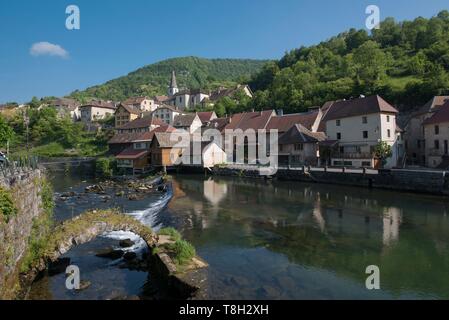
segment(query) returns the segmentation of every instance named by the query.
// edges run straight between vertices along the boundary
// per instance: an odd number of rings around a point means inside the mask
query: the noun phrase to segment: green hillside
[[[419,17],[412,21],[397,22],[391,17],[382,22],[379,29],[369,33],[365,30],[351,29],[317,45],[292,50],[277,62],[270,62],[250,82],[253,91],[257,91],[252,107],[258,109],[267,106],[282,108],[287,112],[303,111],[308,107],[320,105],[329,100],[357,97],[363,95],[380,94],[404,111],[423,104],[434,95],[449,94],[449,11],[443,11],[431,19]]]
[[[263,60],[237,59],[208,59],[193,57],[183,57],[170,59],[150,65],[146,66],[131,73],[126,76],[110,81],[102,85],[95,86],[83,91],[75,91],[71,95],[79,99],[93,97],[104,99],[122,100],[131,96],[142,95],[146,95],[150,96],[155,95],[165,94],[166,92],[172,70],[175,70],[177,74],[178,86],[188,88],[213,88],[222,85],[231,85],[239,82],[248,81],[252,75],[260,71],[264,64],[269,61]]]

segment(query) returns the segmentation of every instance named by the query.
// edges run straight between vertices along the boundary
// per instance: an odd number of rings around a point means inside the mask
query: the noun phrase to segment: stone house
[[[173,124],[175,128],[180,130],[184,130],[189,133],[192,134],[198,130],[202,127],[202,122],[199,117],[198,114],[182,114],[184,115],[179,115],[175,117]]]
[[[85,123],[95,122],[96,121],[105,119],[114,114],[116,110],[115,104],[111,102],[101,101],[93,101],[89,103],[78,108],[80,109],[81,121]]]
[[[447,102],[432,113],[432,115],[423,121],[425,154],[426,164],[430,168],[449,169],[449,99]]]
[[[150,112],[154,111],[157,107],[159,103],[154,99],[156,98],[140,97],[132,97],[122,102],[123,105],[131,106],[137,110],[141,112],[145,112],[149,111]]]
[[[374,149],[382,140],[392,147],[393,154],[391,158],[387,159],[386,167],[391,168],[396,166],[402,162],[405,152],[400,130],[396,123],[397,109],[392,106],[379,96],[375,96],[365,97],[328,103],[324,109],[323,121],[326,135],[329,139],[338,141],[339,146],[338,151],[331,155],[331,166],[360,167],[380,167],[380,161],[374,156]]]
[[[166,105],[162,105],[152,112],[152,114],[154,117],[159,119],[166,123],[166,124],[173,125],[175,117],[184,114],[181,110],[171,107],[173,106]]]
[[[326,135],[322,132],[312,132],[301,124],[297,124],[292,127],[279,138],[279,157],[278,159],[279,165],[287,165],[291,166],[310,165],[315,166],[319,165],[319,143],[326,140]]]
[[[442,106],[449,100],[449,96],[435,96],[417,111],[413,113],[405,128],[404,138],[406,147],[407,159],[412,165],[418,165],[425,166],[428,162],[426,156],[426,140],[424,132],[424,121],[429,118]]]

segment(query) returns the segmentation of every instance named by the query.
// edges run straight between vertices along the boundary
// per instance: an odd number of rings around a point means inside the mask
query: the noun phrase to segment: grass
[[[181,234],[175,229],[171,227],[161,229],[158,233],[159,235],[163,235],[171,237],[172,240],[175,241],[181,240],[182,238]]]
[[[178,266],[182,266],[188,264],[196,255],[196,251],[193,245],[186,241],[181,239],[180,239],[171,244],[167,244],[167,248],[174,253],[174,258],[175,262]]]
[[[408,83],[415,81],[421,81],[420,79],[415,76],[406,76],[404,77],[392,77],[387,80],[389,86],[395,91],[404,91]]]
[[[60,142],[51,142],[47,144],[32,147],[28,150],[23,143],[12,151],[12,156],[17,156],[34,155],[46,157],[94,157],[101,156],[107,153],[108,147],[105,139],[99,137],[94,133],[84,133],[80,138],[79,142],[75,148],[65,148]]]
[[[159,231],[158,234],[168,236],[175,242],[173,243],[166,244],[162,247],[169,252],[177,266],[184,266],[188,264],[196,255],[196,250],[193,245],[185,240],[183,240],[181,234],[175,229],[171,227],[167,227],[169,228],[164,228]],[[160,252],[159,248],[154,251],[153,250],[153,254]]]

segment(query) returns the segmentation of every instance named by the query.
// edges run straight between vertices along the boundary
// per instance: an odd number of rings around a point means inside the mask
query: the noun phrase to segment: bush
[[[114,174],[116,171],[116,162],[115,158],[98,158],[96,161],[95,169],[96,171],[96,175],[97,177],[106,178],[111,178]]]
[[[10,192],[0,187],[0,214],[4,216],[5,218],[8,223],[9,219],[17,214],[17,209],[14,205]]]

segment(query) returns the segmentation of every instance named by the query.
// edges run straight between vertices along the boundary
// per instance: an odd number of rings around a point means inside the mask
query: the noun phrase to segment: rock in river
[[[119,245],[122,248],[127,248],[131,247],[136,243],[130,239],[123,239],[125,240],[120,240]]]
[[[122,250],[115,250],[111,248],[108,248],[97,253],[96,256],[102,258],[106,258],[114,260],[116,260],[120,258],[124,255],[124,251]]]

